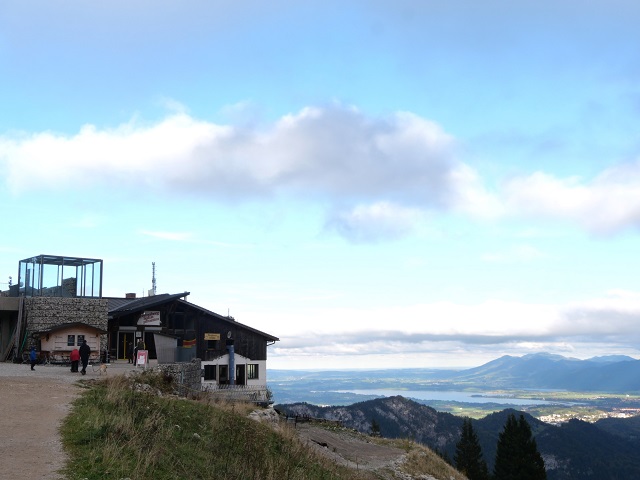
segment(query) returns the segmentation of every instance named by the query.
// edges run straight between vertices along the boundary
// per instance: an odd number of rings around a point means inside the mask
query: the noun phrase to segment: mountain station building
[[[280,339],[240,323],[230,316],[223,316],[187,301],[189,292],[153,295],[137,298],[135,294],[127,294],[123,297],[102,297],[103,261],[99,259],[46,255],[38,255],[19,262],[18,281],[15,285],[10,282],[8,291],[0,291],[0,361],[12,360],[19,361],[33,344],[41,356],[63,361],[68,360],[68,354],[86,339],[96,357],[99,353],[105,361],[127,359],[131,348],[141,341],[150,359],[156,359],[160,363],[177,363],[200,359],[203,385],[249,385],[266,387],[267,347]]]

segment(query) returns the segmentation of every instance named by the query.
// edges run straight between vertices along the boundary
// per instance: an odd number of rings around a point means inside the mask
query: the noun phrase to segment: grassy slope
[[[241,407],[208,405],[201,402],[173,398],[140,391],[140,378],[136,384],[124,377],[114,377],[91,386],[76,402],[61,428],[64,445],[71,459],[64,473],[70,479],[185,479],[254,479],[258,480],[283,479],[359,479],[380,478],[370,472],[358,472],[339,466],[315,453],[299,441],[295,433],[287,430],[277,431],[267,426],[246,418],[246,411],[233,411]],[[409,456],[407,465],[425,472],[424,455],[418,455],[417,451]],[[150,377],[142,380],[162,387],[162,379]],[[431,465],[428,470],[437,468]]]
[[[200,479],[210,478],[229,479],[322,479],[347,478],[344,470],[318,459],[291,436],[279,434],[271,429],[234,412],[197,402],[168,398],[133,390],[129,381],[121,377],[116,377],[87,390],[74,404],[72,411],[61,428],[64,444],[70,455],[70,463],[65,472],[69,479],[103,479],[124,478],[164,480],[181,478]]]

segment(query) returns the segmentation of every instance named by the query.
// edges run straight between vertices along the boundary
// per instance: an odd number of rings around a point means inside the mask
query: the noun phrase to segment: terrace
[[[10,296],[40,297],[95,298],[102,298],[102,285],[103,261],[99,259],[46,255],[40,255],[19,261],[18,284],[10,287]]]

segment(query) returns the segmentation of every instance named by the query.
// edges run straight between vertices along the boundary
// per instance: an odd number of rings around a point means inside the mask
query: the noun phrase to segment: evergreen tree
[[[370,431],[370,435],[374,437],[381,437],[381,433],[380,426],[376,419],[372,417]]]
[[[543,460],[538,450],[529,425],[521,414],[518,421],[514,414],[510,414],[505,425],[504,430],[500,433],[497,448],[494,470],[494,480],[546,480],[546,473]]]
[[[454,458],[455,465],[458,470],[468,477],[469,480],[488,480],[488,470],[487,465],[483,458],[482,451],[476,434],[473,428],[472,423],[470,418],[466,417],[463,421],[460,439],[456,445],[456,450]]]

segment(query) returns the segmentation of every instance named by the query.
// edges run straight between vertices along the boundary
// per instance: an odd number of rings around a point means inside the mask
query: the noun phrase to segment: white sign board
[[[146,368],[146,366],[148,362],[148,351],[146,350],[138,350],[137,355],[136,362],[136,366],[142,366]]]
[[[144,311],[138,320],[137,325],[150,326],[161,326],[161,317],[159,311]]]

